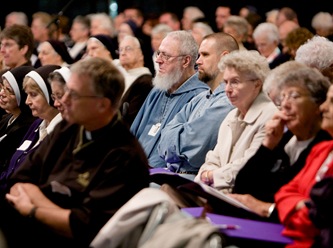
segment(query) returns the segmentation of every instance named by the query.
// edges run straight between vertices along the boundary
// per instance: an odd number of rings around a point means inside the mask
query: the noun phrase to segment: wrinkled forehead
[[[179,45],[180,45],[178,40],[172,37],[168,37],[168,36],[164,38],[161,43],[159,49],[160,52],[169,53],[174,53],[179,51]]]

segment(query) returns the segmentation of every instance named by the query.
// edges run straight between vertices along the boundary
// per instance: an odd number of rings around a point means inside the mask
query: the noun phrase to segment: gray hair
[[[332,15],[328,12],[320,12],[315,15],[314,15],[312,19],[311,26],[315,29],[320,29],[329,30],[327,31],[333,30],[333,19]]]
[[[315,103],[320,104],[324,102],[326,98],[326,94],[330,85],[329,79],[322,75],[317,69],[309,67],[303,64],[296,61],[289,61],[280,65],[272,70],[265,83],[272,84],[274,80],[275,86],[280,90],[285,87],[299,87],[304,88],[308,90]]]
[[[247,76],[254,80],[258,79],[263,83],[270,70],[268,63],[265,57],[259,54],[259,52],[254,50],[236,50],[222,57],[218,65],[221,72],[224,72],[225,69],[230,67],[243,74],[247,74]]]
[[[301,67],[306,67],[306,65],[298,63],[294,61],[288,61],[280,65],[271,70],[267,76],[264,82],[263,89],[263,91],[269,95],[271,91],[279,89],[281,83],[284,79],[285,78],[285,74],[287,74],[295,69],[297,69]]]
[[[173,31],[171,27],[165,24],[158,24],[152,28],[151,35],[160,34],[162,34],[164,38],[168,33]]]
[[[100,58],[90,58],[78,61],[71,66],[70,69],[72,73],[75,73],[91,81],[92,86],[96,94],[103,96],[110,99],[112,103],[113,109],[118,109],[120,102],[121,97],[123,93],[125,85],[124,81],[124,77],[120,71],[112,64],[108,61]]]
[[[237,33],[243,37],[243,41],[245,41],[246,40],[248,35],[249,23],[245,18],[240,16],[233,15],[229,17],[228,18],[224,24],[224,27],[228,26],[234,29]]]
[[[90,23],[92,23],[94,21],[98,21],[99,23],[100,28],[101,28],[109,33],[109,34],[112,38],[114,35],[114,29],[113,22],[112,18],[105,13],[91,13],[93,14],[89,14],[86,16],[90,19]]]
[[[27,15],[23,12],[20,12],[14,11],[10,13],[6,16],[6,18],[11,16],[15,16],[16,20],[16,23],[14,24],[24,25],[28,25],[28,19]]]
[[[193,21],[196,19],[203,18],[205,17],[205,15],[198,7],[194,6],[189,6],[185,8],[183,12],[185,13],[185,12],[190,14],[190,18],[192,22]]]
[[[141,45],[138,38],[135,37],[130,35],[126,35],[123,39],[122,41],[129,40],[133,41],[135,45],[137,48],[141,49]]]
[[[280,40],[279,33],[278,29],[276,25],[272,23],[265,22],[260,24],[254,29],[252,37],[255,39],[264,34],[265,34],[270,42],[275,42],[279,43]]]
[[[330,67],[333,63],[333,42],[324,37],[318,36],[316,35],[298,48],[296,52],[295,60],[302,63],[306,64],[308,66],[316,68],[321,71],[325,69]]]
[[[202,36],[203,37],[207,35],[212,34],[214,32],[211,27],[207,24],[202,22],[195,22],[192,27],[192,29],[195,28],[199,28],[200,30],[200,32]]]
[[[192,58],[191,59],[190,66],[194,66],[197,58],[198,58],[198,45],[189,31],[181,30],[179,31],[175,31],[168,33],[166,37],[170,37],[172,39],[177,40],[179,44],[179,48],[178,50],[179,54],[188,55]]]

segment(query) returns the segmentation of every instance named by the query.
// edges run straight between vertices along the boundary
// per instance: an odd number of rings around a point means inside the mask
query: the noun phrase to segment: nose
[[[326,108],[326,101],[324,102],[319,106],[320,112],[324,112]]]
[[[156,55],[156,60],[155,58],[156,63],[160,64],[164,62],[163,61],[160,56],[161,55]]]

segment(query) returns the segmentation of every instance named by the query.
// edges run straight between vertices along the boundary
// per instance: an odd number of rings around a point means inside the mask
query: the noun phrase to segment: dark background
[[[311,29],[311,20],[314,15],[320,11],[323,11],[333,13],[333,3],[329,0],[304,1],[301,4],[291,0],[288,1],[274,0],[267,1],[263,0],[234,0],[229,2],[229,0],[118,0],[119,11],[121,11],[128,6],[135,5],[139,6],[145,14],[157,14],[167,10],[175,12],[181,18],[184,7],[192,5],[193,6],[197,6],[204,11],[210,24],[214,27],[215,10],[219,3],[231,6],[233,13],[237,15],[240,8],[247,5],[252,5],[256,7],[260,15],[264,18],[266,12],[274,8],[289,7],[293,8],[298,14],[300,25]],[[52,14],[56,14],[64,8],[70,1],[68,0],[8,0],[3,2],[0,8],[0,25],[3,27],[5,16],[12,11],[22,11],[26,13],[31,21],[31,15],[35,12],[40,11],[44,11]],[[109,0],[72,0],[70,5],[66,9],[63,14],[71,19],[72,19],[77,15],[83,15],[96,12],[109,12]]]

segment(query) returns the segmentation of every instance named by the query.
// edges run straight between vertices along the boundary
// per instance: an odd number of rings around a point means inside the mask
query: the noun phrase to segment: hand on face
[[[268,121],[265,126],[266,135],[263,141],[263,145],[271,150],[275,148],[280,141],[283,135],[286,122],[290,119],[283,111],[279,111],[274,114],[274,115],[271,120]]]

